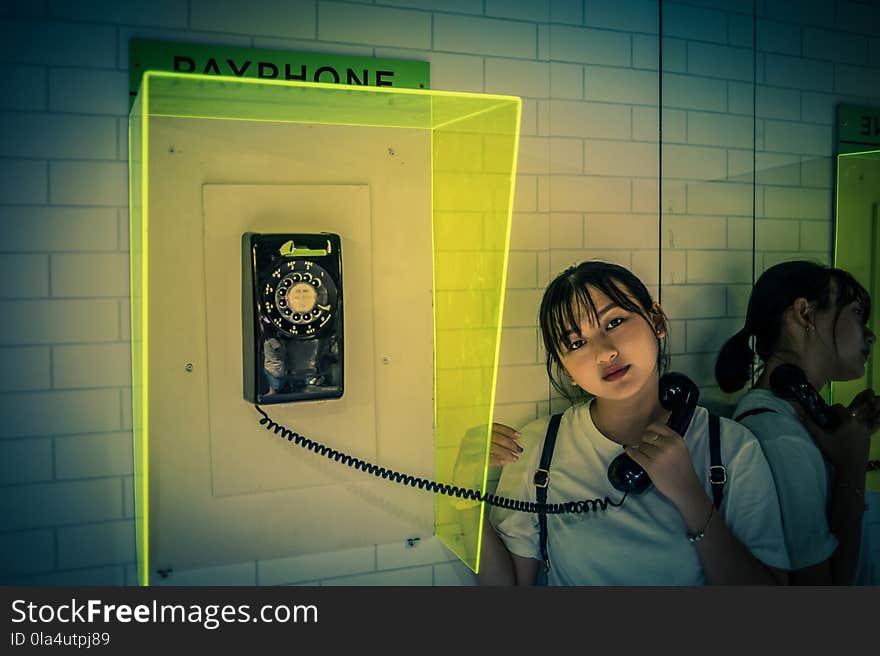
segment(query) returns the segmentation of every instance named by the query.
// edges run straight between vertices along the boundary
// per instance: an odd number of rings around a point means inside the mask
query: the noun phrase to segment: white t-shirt
[[[653,486],[641,495],[629,495],[622,506],[581,514],[548,515],[548,553],[551,564],[548,585],[704,585],[706,581],[696,549],[687,539],[687,528],[676,506]],[[720,430],[722,461],[728,471],[720,513],[730,530],[761,562],[782,569],[789,569],[778,504],[770,470],[756,440],[743,426],[721,417]],[[624,496],[609,483],[606,472],[611,461],[623,451],[621,446],[602,435],[595,427],[589,409],[591,401],[570,407],[562,417],[550,470],[547,503],[609,498],[616,502]],[[538,466],[549,420],[548,416],[524,426],[520,443],[525,448],[518,462],[504,466],[496,495],[535,501],[534,473]],[[537,515],[492,507],[490,519],[510,553],[541,560]],[[711,499],[708,411],[698,406],[685,437],[696,472]]]
[[[752,389],[742,397],[733,414],[734,418],[747,411],[758,408],[768,408],[775,411],[744,417],[741,421],[759,440],[774,476],[791,566],[795,570],[818,564],[830,558],[839,543],[828,525],[827,510],[831,492],[832,469],[819,450],[791,404],[765,389]],[[867,512],[864,514],[859,562],[854,582],[858,584],[869,584],[871,580],[870,556],[868,546]]]

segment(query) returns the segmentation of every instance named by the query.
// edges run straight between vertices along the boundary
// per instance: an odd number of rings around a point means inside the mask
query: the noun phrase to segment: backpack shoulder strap
[[[772,409],[768,408],[754,408],[744,412],[736,416],[734,420],[738,422],[742,420],[743,418],[754,415],[766,413],[776,413],[776,411]]]
[[[721,502],[723,497],[724,485],[727,480],[726,469],[722,462],[721,456],[720,433],[720,417],[714,413],[709,412],[710,467],[709,474],[709,478],[712,488],[714,505],[716,510],[720,510]]]
[[[549,482],[550,465],[554,449],[559,426],[563,413],[553,414],[550,420],[544,442],[540,463],[533,480],[536,487],[536,499],[539,504],[545,504],[547,497],[547,489]],[[545,512],[538,511],[540,538],[540,549],[546,573],[550,565],[547,549],[547,516]]]

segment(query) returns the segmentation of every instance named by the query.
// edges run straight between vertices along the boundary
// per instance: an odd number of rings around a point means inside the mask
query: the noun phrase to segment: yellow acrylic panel
[[[151,583],[152,514],[162,511],[153,504],[162,478],[149,469],[160,443],[150,443],[151,416],[163,418],[185,416],[186,409],[158,407],[156,398],[169,405],[174,390],[151,390],[151,368],[158,364],[150,355],[150,310],[161,306],[160,291],[149,287],[155,277],[148,264],[162,264],[161,253],[150,252],[151,242],[168,245],[151,232],[150,179],[166,154],[149,139],[157,120],[170,120],[174,126],[240,122],[256,129],[276,130],[279,125],[330,126],[415,131],[425,133],[430,165],[429,183],[431,244],[434,369],[423,374],[433,382],[434,426],[433,480],[483,492],[487,491],[488,453],[496,382],[521,109],[519,97],[423,90],[346,86],[288,81],[228,78],[147,71],[129,117],[131,220],[132,355],[136,519],[139,583]],[[483,504],[437,494],[434,503],[434,533],[473,570],[477,571]],[[380,467],[395,454],[376,453]],[[158,205],[167,211],[174,203],[163,197]],[[237,182],[233,169],[224,183]],[[408,494],[426,494],[413,488]],[[317,457],[303,453],[303,460]],[[259,159],[258,151],[247,156]]]
[[[149,567],[147,543],[149,538],[147,481],[149,460],[146,456],[147,441],[146,436],[145,409],[149,404],[146,359],[147,294],[145,286],[148,280],[146,268],[146,240],[145,173],[143,159],[147,148],[145,124],[147,119],[146,92],[139,94],[132,107],[129,120],[129,180],[131,228],[130,233],[130,257],[132,388],[133,412],[132,416],[134,469],[134,493],[136,532],[137,576],[140,585],[147,585]]]
[[[836,213],[834,248],[834,265],[850,272],[869,292],[872,304],[869,326],[877,333],[878,302],[880,304],[880,150],[866,151],[838,155],[837,164]],[[867,363],[864,377],[855,380],[831,383],[831,398],[834,403],[848,404],[858,392],[868,387],[876,390],[880,389],[880,352],[875,346]],[[880,471],[876,470],[867,474],[867,488],[880,492]],[[875,435],[872,441],[870,460],[880,459],[880,439]]]

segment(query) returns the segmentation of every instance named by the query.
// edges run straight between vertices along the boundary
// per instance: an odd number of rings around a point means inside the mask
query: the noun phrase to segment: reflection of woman
[[[568,409],[562,416],[549,476],[547,503],[600,498],[616,493],[607,477],[608,464],[624,450],[645,469],[655,486],[640,495],[628,494],[622,506],[585,514],[548,516],[549,583],[555,585],[697,585],[706,583],[773,584],[788,565],[771,474],[757,441],[740,425],[722,418],[720,430],[721,451],[728,478],[719,511],[712,503],[709,478],[708,411],[698,406],[684,437],[666,426],[670,414],[659,402],[659,381],[667,319],[639,279],[622,267],[599,262],[585,262],[562,273],[546,288],[539,315],[552,382],[559,387],[558,373],[595,397]],[[537,515],[494,508],[490,514],[494,529],[485,523],[479,578],[481,584],[533,584],[541,557]],[[522,455],[503,469],[496,493],[500,496],[535,501],[535,476],[549,419],[545,417],[522,428]],[[511,455],[516,441],[511,433],[503,437]]]
[[[282,342],[274,336],[265,341],[263,345],[264,353],[264,368],[269,386],[269,394],[277,393],[283,388],[287,374],[286,359],[286,351]]]
[[[797,364],[816,391],[833,381],[853,380],[864,375],[865,363],[876,337],[866,324],[870,313],[870,297],[864,288],[846,271],[804,261],[790,261],[771,267],[757,281],[751,295],[744,328],[726,342],[716,362],[716,377],[723,391],[735,392],[749,382],[755,355],[749,344],[750,336],[756,337],[755,348],[763,366],[758,380],[739,403],[733,415],[758,437],[774,475],[792,569],[792,584],[835,584],[866,583],[870,580],[868,552],[863,525],[865,477],[871,433],[878,429],[878,400],[869,389],[859,395],[845,411],[840,405],[833,408],[842,420],[838,428],[828,433],[814,423],[799,404],[785,401],[770,390],[770,376],[780,364]]]

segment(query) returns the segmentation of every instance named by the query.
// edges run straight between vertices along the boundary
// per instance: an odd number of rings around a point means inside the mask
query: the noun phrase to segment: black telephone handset
[[[780,365],[774,369],[770,376],[770,388],[779,397],[789,401],[796,402],[817,425],[826,430],[833,430],[839,425],[840,419],[812,385],[808,381],[802,369],[795,365],[789,363]]]
[[[690,424],[699,399],[699,391],[695,383],[682,373],[670,372],[659,378],[659,392],[661,405],[672,412],[666,425],[683,437]],[[608,470],[608,478],[612,485],[621,492],[641,494],[653,484],[644,469],[624,452],[611,461]]]

